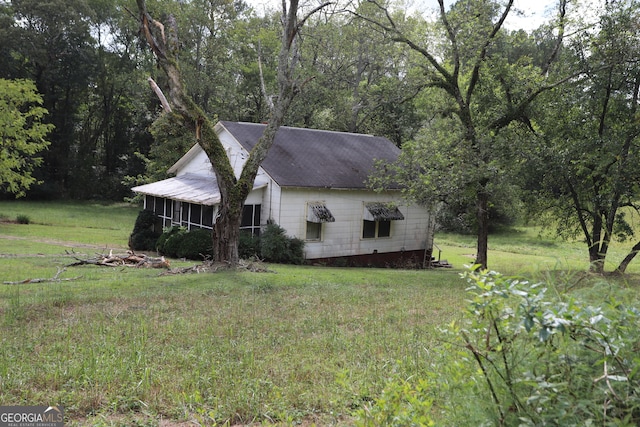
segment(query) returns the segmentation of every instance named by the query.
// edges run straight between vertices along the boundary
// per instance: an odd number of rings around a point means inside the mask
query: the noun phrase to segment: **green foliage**
[[[603,7],[597,26],[571,41],[571,49],[563,50],[562,66],[565,73],[584,73],[585,77],[555,89],[544,96],[545,104],[551,107],[538,111],[536,123],[543,138],[532,138],[531,143],[524,146],[524,157],[529,159],[527,186],[532,191],[531,204],[535,210],[544,212],[557,233],[568,238],[581,237],[585,243],[593,271],[602,273],[612,242],[634,238],[632,224],[621,209],[638,210],[637,200],[640,193],[640,157],[637,116],[640,97],[640,67],[639,30],[636,24],[640,15],[640,6],[635,2],[612,2]],[[617,270],[623,271],[627,266],[621,263]]]
[[[129,245],[132,250],[155,250],[157,245],[157,241],[161,233],[154,232],[153,228],[158,219],[154,212],[145,209],[140,211],[137,218],[132,232],[129,239]]]
[[[17,223],[22,224],[29,224],[31,221],[29,216],[22,214],[18,215],[17,215],[16,219]]]
[[[36,155],[46,149],[50,143],[45,139],[54,126],[42,123],[47,111],[42,105],[43,101],[35,86],[34,82],[27,80],[8,80],[0,78],[0,191],[19,196],[25,196],[25,191],[38,181],[32,174],[33,170],[42,163],[42,158]]]
[[[424,380],[419,380],[415,384],[411,381],[399,381],[390,383],[383,392],[381,397],[375,401],[374,405],[364,407],[357,412],[358,419],[355,424],[358,427],[408,427],[412,426],[419,427],[433,426],[435,423],[431,415],[433,406],[432,391],[433,385]]]
[[[166,171],[170,167],[186,153],[195,143],[194,135],[180,125],[179,120],[173,120],[172,114],[161,114],[151,125],[150,132],[154,138],[154,142],[150,149],[149,156],[151,160],[146,163],[147,173],[152,181],[166,178]]]
[[[637,425],[640,421],[640,360],[637,354],[640,344],[637,331],[640,326],[640,310],[613,297],[606,298],[600,306],[589,305],[579,299],[560,296],[548,285],[503,276],[495,272],[474,270],[463,275],[468,283],[469,300],[464,318],[443,331],[443,351],[449,358],[430,381],[439,383],[439,389],[432,389],[442,407],[446,425]],[[395,380],[387,388],[390,394],[405,386]],[[383,395],[379,402],[382,406],[373,413],[383,413],[388,404]],[[416,384],[408,387],[406,401],[413,397]],[[467,402],[464,414],[455,409],[462,401]],[[425,415],[418,406],[413,423]],[[405,407],[396,405],[403,418],[407,417]],[[423,393],[426,404],[430,404],[433,395]],[[473,413],[473,424],[469,420],[469,413]]]
[[[189,231],[184,227],[175,226],[166,229],[158,239],[157,244],[157,250],[164,255],[171,257],[183,258],[195,260],[200,260],[211,257],[213,250],[211,236],[211,231],[204,229],[198,229]]]
[[[156,248],[159,252],[168,256],[172,256],[169,254],[173,254],[177,253],[177,248],[174,243],[170,243],[170,240],[174,237],[182,233],[186,233],[186,229],[183,227],[177,226],[173,226],[164,230],[160,237],[158,239]]]
[[[260,246],[260,236],[255,236],[251,233],[241,231],[239,238],[239,247],[238,245],[239,257],[242,259],[249,259],[257,257],[259,258],[261,257]]]
[[[195,229],[184,234],[180,240],[176,254],[179,258],[194,259],[206,259],[211,258],[213,251],[211,231],[204,229]]]
[[[288,237],[285,230],[277,224],[268,224],[260,238],[260,249],[261,257],[268,262],[296,264],[301,264],[305,261],[303,252],[304,246],[304,241],[300,239]]]

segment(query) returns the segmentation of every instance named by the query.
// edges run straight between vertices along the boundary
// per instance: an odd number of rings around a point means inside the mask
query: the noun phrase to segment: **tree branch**
[[[467,91],[465,99],[466,104],[469,105],[471,101],[472,94],[479,79],[480,68],[486,57],[488,47],[498,33],[507,17],[513,4],[514,0],[509,0],[500,18],[492,29],[492,31],[485,41],[477,60],[473,68],[471,79]],[[439,0],[441,3],[443,0]]]
[[[40,283],[55,283],[65,281],[74,281],[83,277],[81,276],[77,276],[73,278],[58,278],[67,269],[63,268],[62,269],[58,267],[57,273],[51,278],[43,278],[27,279],[20,281],[6,281],[2,284],[13,285],[23,284]]]
[[[148,80],[150,86],[159,99],[163,108],[166,112],[171,112],[172,110],[170,105],[162,91],[156,83],[150,76]]]

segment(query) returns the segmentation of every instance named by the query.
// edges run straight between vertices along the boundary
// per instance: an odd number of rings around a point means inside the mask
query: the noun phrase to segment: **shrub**
[[[248,232],[241,232],[239,238],[239,257],[242,259],[250,259],[256,257],[261,258],[260,243],[260,237],[252,234]]]
[[[138,215],[132,232],[129,239],[129,247],[133,250],[155,250],[160,233],[154,232],[153,227],[158,218],[153,212],[145,209],[140,211]]]
[[[166,229],[160,237],[158,241],[158,251],[162,254],[171,257],[177,257],[178,247],[179,247],[182,236],[187,233],[187,229],[185,227],[177,226],[173,226],[168,229]]]
[[[157,250],[164,255],[170,257],[184,258],[196,260],[200,260],[213,254],[213,250],[210,230],[198,229],[189,231],[184,227],[174,226],[166,229],[157,241]]]
[[[399,381],[390,383],[385,389],[381,398],[377,400],[376,404],[370,406],[366,405],[357,412],[358,418],[354,424],[358,427],[370,427],[387,426],[391,427],[422,426],[426,427],[436,425],[432,419],[433,403],[429,390],[433,387],[425,380],[420,380],[414,383],[407,381]]]
[[[26,215],[17,215],[16,221],[20,224],[29,224],[30,222],[30,218]]]
[[[470,302],[462,320],[443,331],[443,354],[449,356],[434,364],[435,372],[428,373],[429,383],[439,384],[427,393],[420,385],[402,384],[405,380],[398,378],[391,381],[376,405],[359,414],[364,425],[371,425],[370,420],[386,420],[401,417],[405,425],[419,425],[424,418],[424,409],[433,401],[437,401],[443,418],[442,425],[523,425],[640,425],[640,341],[637,332],[640,325],[640,309],[621,303],[611,296],[595,306],[548,290],[549,285],[532,283],[514,278],[506,278],[495,272],[473,271],[465,275],[469,285]],[[416,394],[422,396],[427,406],[414,404]],[[396,395],[400,386],[405,388],[402,398]]]
[[[166,228],[163,232],[159,237],[156,243],[156,250],[162,254],[166,254],[166,250],[165,246],[168,239],[175,234],[179,233],[184,228],[177,226],[171,226],[173,227]]]
[[[213,251],[212,239],[210,230],[200,229],[196,229],[179,235],[176,257],[196,260],[205,258],[211,258]]]
[[[302,264],[304,260],[304,241],[300,239],[288,237],[285,230],[277,224],[268,224],[260,239],[260,250],[261,256],[265,261],[279,263]]]

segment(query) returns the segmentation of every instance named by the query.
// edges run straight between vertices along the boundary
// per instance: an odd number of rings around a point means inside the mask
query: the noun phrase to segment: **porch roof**
[[[141,194],[171,199],[186,202],[205,205],[214,205],[219,203],[221,199],[219,189],[215,177],[190,174],[186,174],[166,179],[148,184],[137,186],[132,188],[133,191]]]
[[[131,188],[134,192],[146,195],[171,199],[190,203],[213,206],[221,202],[221,197],[215,176],[207,176],[187,173],[182,175],[151,183]],[[263,179],[258,178],[254,183],[252,190],[260,189],[266,186],[267,182]]]

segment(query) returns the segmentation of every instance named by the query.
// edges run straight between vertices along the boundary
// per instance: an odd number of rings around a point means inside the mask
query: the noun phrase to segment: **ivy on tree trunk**
[[[180,126],[194,135],[196,141],[208,156],[216,177],[221,199],[212,234],[215,261],[226,262],[233,266],[239,261],[238,246],[242,209],[247,196],[252,189],[259,168],[273,144],[278,129],[283,123],[292,101],[303,85],[295,76],[298,59],[297,51],[298,47],[297,41],[299,32],[308,17],[328,4],[323,4],[314,9],[304,19],[298,20],[298,0],[290,0],[288,11],[286,2],[282,2],[283,12],[283,29],[278,60],[277,80],[279,93],[270,111],[268,123],[262,136],[250,153],[238,179],[235,174],[225,150],[214,128],[214,124],[195,103],[185,90],[177,60],[178,37],[175,19],[171,15],[167,20],[168,27],[152,18],[147,9],[145,0],[137,0],[142,32],[145,41],[154,53],[160,67],[167,76],[169,89],[167,100],[169,111],[165,105],[165,114],[171,114],[176,126]]]

